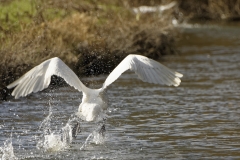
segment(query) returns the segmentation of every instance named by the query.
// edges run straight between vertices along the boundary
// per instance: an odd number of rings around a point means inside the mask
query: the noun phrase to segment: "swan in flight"
[[[183,75],[170,69],[159,63],[153,60],[143,56],[139,55],[128,55],[110,74],[105,81],[100,89],[91,89],[87,87],[81,82],[77,76],[62,60],[57,57],[49,59],[43,62],[29,71],[17,80],[7,86],[8,89],[15,87],[12,94],[16,99],[20,97],[26,96],[31,93],[41,91],[49,86],[51,80],[51,76],[55,75],[61,77],[71,86],[83,93],[82,101],[79,107],[77,114],[80,118],[86,121],[99,121],[105,119],[106,115],[104,112],[108,106],[107,101],[107,97],[105,93],[106,88],[118,78],[119,78],[122,73],[128,70],[134,71],[142,81],[151,83],[177,86],[180,85],[181,80],[180,79]]]

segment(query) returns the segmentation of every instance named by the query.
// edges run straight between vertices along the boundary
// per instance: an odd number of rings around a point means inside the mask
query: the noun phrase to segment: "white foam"
[[[0,155],[1,159],[0,160],[15,160],[17,159],[14,154],[12,143],[12,139],[10,138],[8,139],[4,142],[4,146],[2,147],[0,147]]]

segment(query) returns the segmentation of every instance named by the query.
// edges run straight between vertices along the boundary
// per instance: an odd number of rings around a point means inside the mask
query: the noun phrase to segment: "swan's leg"
[[[99,131],[99,134],[103,136],[104,136],[106,131],[105,126],[105,124],[103,124]]]
[[[72,137],[75,138],[76,138],[77,134],[81,132],[80,128],[80,124],[78,121],[74,126],[72,130]]]
[[[105,136],[106,128],[105,127],[105,123],[106,119],[103,119],[103,123],[99,131],[99,134],[103,136]]]

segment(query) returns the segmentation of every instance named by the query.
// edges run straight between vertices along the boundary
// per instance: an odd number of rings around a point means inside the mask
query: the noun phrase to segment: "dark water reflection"
[[[34,94],[29,97],[2,103],[0,117],[0,146],[3,146],[3,142],[12,134],[12,138],[15,156],[20,159],[111,159],[224,159],[240,159],[240,42],[240,30],[236,27],[197,26],[183,29],[183,37],[179,43],[180,55],[169,56],[165,57],[163,63],[169,67],[175,69],[184,75],[181,85],[177,88],[164,86],[160,86],[144,83],[134,78],[134,74],[129,73],[125,74],[111,86],[108,92],[110,102],[110,106],[108,112],[109,117],[106,125],[107,131],[107,138],[104,144],[99,145],[93,144],[89,144],[84,150],[80,151],[80,147],[93,128],[93,124],[86,123],[82,124],[84,129],[81,134],[71,145],[68,149],[62,151],[46,153],[36,149],[36,145],[38,138],[42,133],[39,129],[39,125],[48,114],[50,100],[53,107],[53,114],[52,127],[61,127],[65,125],[71,115],[77,111],[81,99],[81,94],[69,87],[64,87],[53,90],[49,89],[39,94]],[[90,81],[91,86],[100,86],[105,79],[105,75],[100,77],[84,79],[86,81]]]

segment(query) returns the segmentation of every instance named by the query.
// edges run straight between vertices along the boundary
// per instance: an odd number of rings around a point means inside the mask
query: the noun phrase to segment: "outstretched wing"
[[[169,86],[173,85],[176,86],[180,85],[181,81],[180,79],[183,75],[168,68],[158,62],[155,61],[146,57],[139,55],[128,55],[110,74],[105,81],[102,88],[104,89],[112,83],[124,72],[129,69],[135,72],[142,81],[151,83],[160,84],[164,84]]]
[[[43,62],[39,65],[33,68],[16,81],[7,86],[7,88],[12,88],[16,86],[11,95],[16,97],[14,98],[18,98],[22,96],[25,96],[33,92],[37,92],[42,90],[48,87],[50,83],[51,79],[51,76],[54,75],[62,77],[69,85],[74,87],[76,89],[83,92],[87,89],[86,88],[73,71],[60,59],[56,57],[50,59]]]

